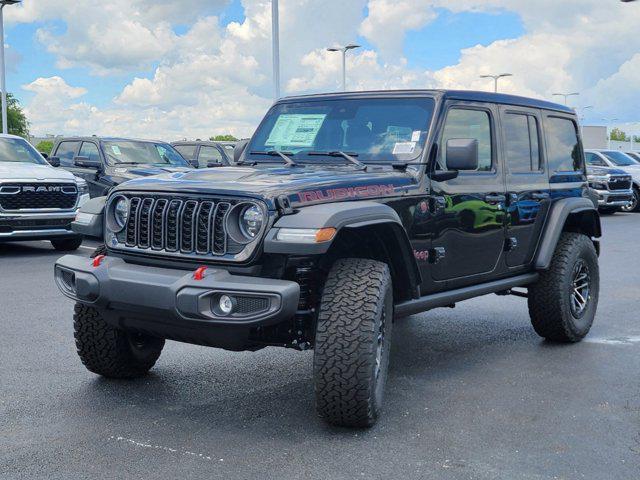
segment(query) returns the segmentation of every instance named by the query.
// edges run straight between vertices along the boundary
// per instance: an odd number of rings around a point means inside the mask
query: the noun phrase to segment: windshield
[[[623,152],[615,151],[606,151],[602,153],[609,159],[610,159],[612,163],[617,166],[626,166],[637,165],[638,163],[630,157]]]
[[[17,162],[41,164],[46,164],[42,156],[36,151],[34,147],[25,140],[20,138],[0,138],[0,162]]]
[[[406,162],[418,159],[424,148],[435,103],[432,98],[369,98],[342,100],[330,99],[277,104],[270,110],[253,137],[246,151],[251,161],[281,162],[280,157],[264,155],[268,152],[282,152],[294,157],[295,162],[307,162],[346,163],[346,159],[335,152],[344,152],[362,162]]]
[[[110,164],[140,164],[160,166],[165,166],[169,165],[173,166],[188,167],[189,165],[183,157],[169,144],[139,141],[104,141],[104,150]]]

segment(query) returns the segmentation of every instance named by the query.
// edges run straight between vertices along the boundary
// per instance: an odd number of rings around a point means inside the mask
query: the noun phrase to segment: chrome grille
[[[77,202],[78,194],[77,188],[75,184],[58,183],[12,183],[12,184],[0,184],[0,208],[7,211],[30,210],[59,209],[69,210],[74,208]]]
[[[239,199],[215,198],[200,199],[187,196],[173,197],[161,194],[123,194],[130,200],[129,215],[125,229],[117,235],[121,245],[131,249],[153,251],[159,253],[178,253],[187,255],[223,257],[227,255],[235,255],[241,252],[245,246],[231,240],[225,226],[226,216],[233,206],[244,201]]]
[[[611,176],[608,184],[609,190],[629,190],[631,187],[631,176]]]

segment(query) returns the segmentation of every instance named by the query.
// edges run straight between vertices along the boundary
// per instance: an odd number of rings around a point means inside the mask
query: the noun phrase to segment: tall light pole
[[[279,9],[278,0],[272,0],[272,48],[273,70],[274,98],[277,101],[280,97],[280,60],[279,37]]]
[[[6,77],[5,56],[4,33],[4,20],[3,11],[5,6],[20,3],[21,0],[0,0],[0,79],[1,98],[2,106],[2,130],[3,134],[8,134],[7,106]]]
[[[497,93],[498,91],[498,81],[500,78],[513,76],[513,74],[509,73],[501,73],[503,74],[491,75],[480,75],[480,78],[492,78],[494,81],[494,92]]]
[[[606,123],[607,139],[607,148],[611,150],[611,136],[610,129],[609,127],[611,123],[620,120],[617,118],[610,118],[612,119],[606,118],[602,118],[602,120]]]
[[[353,44],[349,44],[343,47],[339,46],[328,48],[327,47],[327,51],[332,52],[342,52],[342,91],[346,91],[346,52],[349,50],[355,49],[360,47],[360,45]]]
[[[585,118],[585,111],[589,109],[591,109],[594,107],[591,105],[586,105],[588,106],[583,106],[581,107],[580,122],[580,130],[582,134]]]
[[[568,102],[568,97],[573,96],[577,96],[581,95],[577,92],[574,92],[570,93],[554,93],[551,95],[556,96],[560,96],[564,97],[564,105],[566,106]]]

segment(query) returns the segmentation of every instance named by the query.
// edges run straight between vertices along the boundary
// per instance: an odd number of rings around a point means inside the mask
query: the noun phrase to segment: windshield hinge
[[[288,215],[294,213],[294,209],[291,206],[290,200],[287,196],[281,195],[276,199],[276,203],[277,207],[282,215]]]

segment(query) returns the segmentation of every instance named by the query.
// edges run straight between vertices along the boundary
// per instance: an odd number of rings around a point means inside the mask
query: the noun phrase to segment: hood
[[[275,199],[281,196],[287,196],[293,206],[304,204],[331,202],[343,200],[383,197],[401,193],[409,189],[417,187],[417,182],[412,174],[387,167],[373,167],[366,171],[356,170],[350,166],[302,165],[294,167],[270,166],[236,166],[191,170],[184,172],[161,175],[133,180],[119,186],[117,190],[157,191],[183,193],[204,193],[261,198],[272,206]]]
[[[628,173],[618,168],[607,167],[595,166],[588,166],[587,171],[588,175],[628,175]]]
[[[0,181],[11,180],[40,180],[63,181],[69,181],[75,179],[74,175],[63,169],[53,167],[47,164],[41,164],[14,162],[0,162]]]
[[[131,179],[162,174],[166,173],[185,172],[192,170],[190,167],[177,167],[171,166],[163,167],[151,165],[147,166],[143,165],[127,165],[125,166],[116,166],[112,167],[115,174],[121,177]]]

